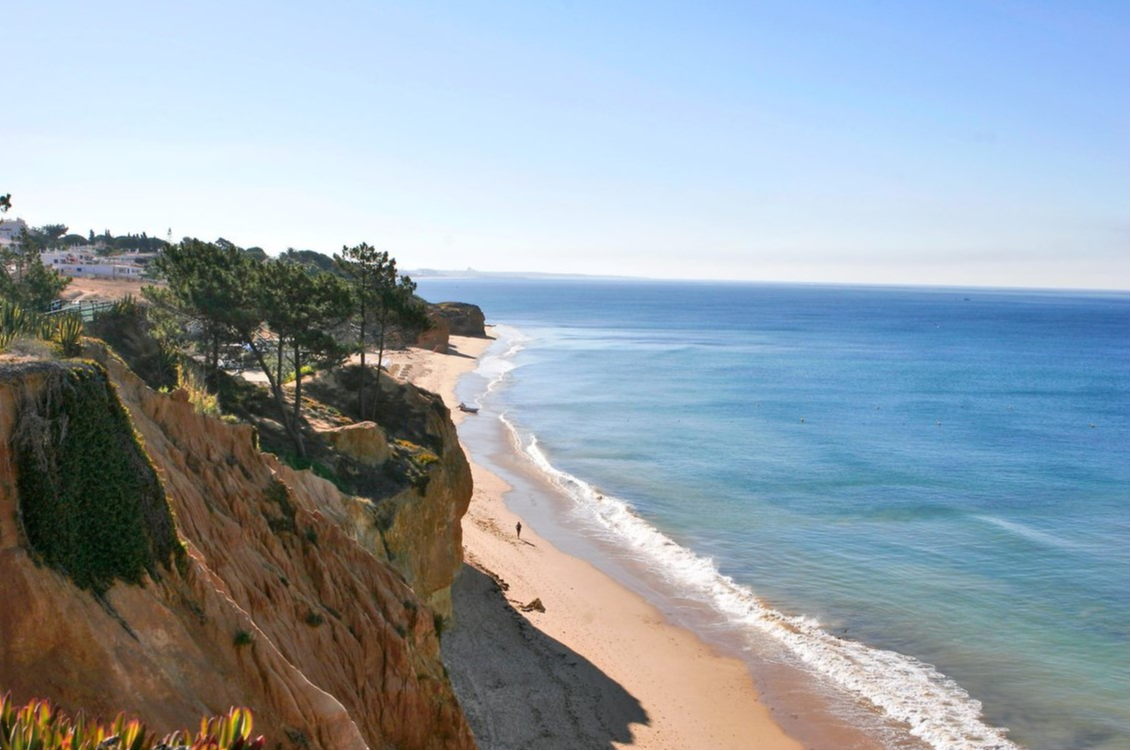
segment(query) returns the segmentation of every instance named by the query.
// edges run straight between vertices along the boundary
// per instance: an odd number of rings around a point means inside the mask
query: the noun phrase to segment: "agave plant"
[[[42,323],[42,317],[34,314],[14,302],[6,300],[0,300],[0,351],[3,351],[17,336],[36,335]]]
[[[126,295],[114,301],[112,305],[107,309],[95,315],[108,315],[112,317],[126,317],[139,315],[142,311],[142,307],[139,301],[131,294]]]
[[[25,323],[23,309],[14,303],[5,300],[0,302],[0,352],[5,351],[17,335],[24,333]]]
[[[57,344],[64,357],[75,357],[81,354],[84,325],[81,316],[71,313],[56,317],[52,322],[49,338]]]
[[[0,353],[8,348],[17,338],[24,337],[43,339],[50,339],[51,322],[49,318],[31,311],[15,302],[8,300],[0,300]]]

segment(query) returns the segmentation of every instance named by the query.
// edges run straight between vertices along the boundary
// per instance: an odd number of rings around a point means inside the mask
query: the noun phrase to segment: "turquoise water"
[[[472,301],[483,308],[498,338],[466,395],[503,422],[530,464],[571,495],[573,503],[561,523],[609,542],[735,633],[773,644],[817,681],[864,700],[932,746],[1128,747],[1129,373],[1128,294],[596,281],[420,280],[427,299]]]

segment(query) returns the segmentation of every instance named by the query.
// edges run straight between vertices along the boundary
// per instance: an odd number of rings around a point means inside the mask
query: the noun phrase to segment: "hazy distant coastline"
[[[536,279],[559,280],[573,279],[594,280],[606,279],[611,280],[646,280],[648,277],[638,276],[596,275],[571,273],[529,272],[518,271],[514,272],[482,271],[471,268],[460,270],[448,270],[425,268],[421,268],[402,272],[416,279],[423,278],[463,278],[486,279]]]

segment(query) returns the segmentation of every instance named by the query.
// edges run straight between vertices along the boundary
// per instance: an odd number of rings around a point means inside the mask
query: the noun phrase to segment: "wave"
[[[524,349],[526,344],[533,339],[517,329],[499,324],[496,328],[496,334],[501,346],[505,344],[505,348],[500,354],[489,351],[481,357],[476,368],[475,372],[486,380],[485,395],[493,392],[504,382],[508,374],[517,367],[514,357]]]
[[[640,517],[628,501],[605,494],[583,480],[553,466],[539,446],[536,435],[522,432],[503,414],[499,416],[521,453],[574,501],[576,512],[586,517],[623,552],[644,563],[680,593],[713,609],[736,627],[767,635],[783,646],[811,673],[874,704],[892,719],[908,724],[911,733],[935,748],[1016,748],[1003,729],[990,726],[981,720],[982,704],[933,666],[906,655],[873,647],[829,633],[813,618],[785,614],[763,604],[750,588],[719,572],[713,560],[685,548]]]

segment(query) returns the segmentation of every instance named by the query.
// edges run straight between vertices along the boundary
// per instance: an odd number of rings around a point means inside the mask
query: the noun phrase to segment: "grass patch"
[[[187,394],[189,402],[193,405],[195,413],[213,417],[219,417],[221,413],[219,397],[209,391],[196,363],[189,361],[183,361],[177,364],[177,388],[184,390]]]

